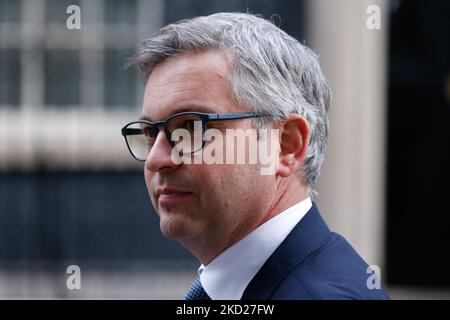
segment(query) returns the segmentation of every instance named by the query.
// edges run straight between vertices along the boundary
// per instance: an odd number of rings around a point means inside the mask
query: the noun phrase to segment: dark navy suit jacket
[[[388,294],[384,291],[383,287],[370,289],[367,284],[368,280],[373,274],[367,272],[368,266],[358,254],[343,237],[330,231],[321,216],[315,204],[313,206],[271,256],[251,281],[244,292],[242,299],[247,300],[256,299],[260,300],[275,299],[291,300],[298,299],[389,299]]]

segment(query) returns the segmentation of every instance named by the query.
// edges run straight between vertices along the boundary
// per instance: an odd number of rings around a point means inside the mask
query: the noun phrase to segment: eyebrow
[[[192,112],[213,113],[218,113],[212,108],[204,105],[200,105],[192,104],[191,105],[187,105],[179,107],[180,108],[175,108],[174,112],[173,112],[166,117],[166,119],[175,114],[181,113],[184,112]],[[151,118],[144,115],[141,115],[139,119],[140,120],[155,121],[151,119]]]

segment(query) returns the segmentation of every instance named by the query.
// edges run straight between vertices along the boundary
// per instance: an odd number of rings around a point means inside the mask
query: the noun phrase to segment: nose
[[[161,129],[157,135],[156,140],[149,153],[147,156],[145,165],[148,170],[156,172],[163,170],[170,170],[175,168],[179,166],[179,165],[173,162],[171,156],[172,148],[169,143],[164,130]]]

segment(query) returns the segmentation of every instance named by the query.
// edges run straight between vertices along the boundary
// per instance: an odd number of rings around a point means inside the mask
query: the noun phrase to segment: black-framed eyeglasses
[[[126,142],[128,148],[133,157],[139,161],[145,161],[149,153],[155,142],[161,127],[163,128],[167,139],[172,149],[178,142],[172,141],[172,135],[175,130],[179,129],[183,129],[189,132],[191,139],[190,150],[182,149],[185,154],[197,152],[203,148],[205,144],[203,137],[204,132],[207,130],[207,123],[213,121],[221,121],[270,116],[268,114],[248,112],[214,114],[195,112],[182,112],[171,116],[165,120],[152,122],[147,120],[140,120],[131,122],[125,125],[121,130]]]

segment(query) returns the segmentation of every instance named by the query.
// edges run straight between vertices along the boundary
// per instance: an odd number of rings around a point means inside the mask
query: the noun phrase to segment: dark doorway
[[[450,28],[450,2],[445,0],[439,1],[409,1],[392,1],[390,35],[389,97],[388,104],[389,123],[387,196],[388,202],[387,231],[387,274],[389,283],[398,285],[435,286],[450,287],[450,252],[448,248],[450,229],[450,211],[447,201],[450,178]]]

